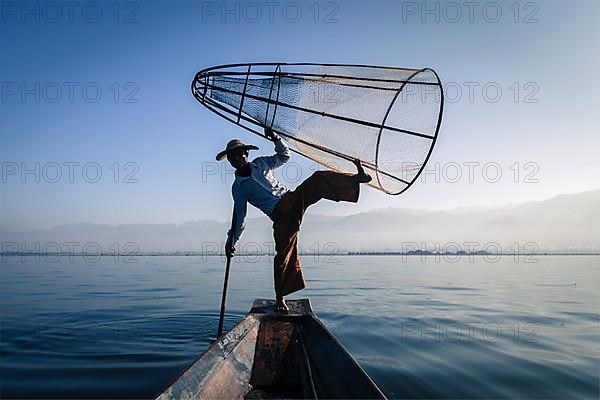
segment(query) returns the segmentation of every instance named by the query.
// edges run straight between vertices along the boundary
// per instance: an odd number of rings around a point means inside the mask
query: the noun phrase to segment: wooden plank
[[[256,299],[249,313],[252,314],[260,314],[261,316],[282,317],[299,317],[303,316],[314,315],[310,303],[309,299],[289,300],[286,302],[288,306],[289,310],[287,313],[276,313],[274,310],[275,300],[265,299]]]
[[[289,322],[272,320],[266,320],[261,323],[258,335],[255,351],[254,362],[251,375],[250,384],[254,386],[272,386],[279,383],[276,377],[282,377],[285,364],[285,358],[289,351],[291,344],[292,334],[294,330],[294,324]]]

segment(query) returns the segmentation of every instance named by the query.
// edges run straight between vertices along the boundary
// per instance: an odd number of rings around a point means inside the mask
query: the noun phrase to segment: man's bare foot
[[[355,176],[357,179],[359,183],[366,183],[371,182],[372,178],[369,174],[365,173],[364,168],[363,168],[359,159],[354,159],[353,162],[357,168],[357,173]]]
[[[285,313],[289,311],[289,309],[286,303],[284,298],[277,298],[276,300],[275,309],[274,307],[275,312],[278,312]]]

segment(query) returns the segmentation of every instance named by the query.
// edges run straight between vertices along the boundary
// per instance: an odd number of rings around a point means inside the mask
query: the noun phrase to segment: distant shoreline
[[[399,256],[422,257],[455,256],[503,257],[512,256],[600,256],[599,252],[591,253],[584,253],[580,252],[576,253],[563,252],[517,253],[513,252],[499,253],[476,252],[470,253],[465,252],[459,253],[444,252],[442,253],[426,252],[418,253],[410,252],[406,253],[389,251],[390,252],[373,252],[336,252],[327,253],[323,252],[299,253],[302,256]],[[149,252],[125,253],[69,253],[65,252],[61,253],[51,252],[10,252],[4,253],[0,252],[0,256],[4,257],[9,256],[48,256],[97,257],[113,257],[118,256],[122,257],[157,256],[196,257],[224,257],[225,253],[209,253],[209,254],[190,252],[176,252],[154,253]],[[236,253],[236,256],[256,257],[269,256],[274,256],[274,253]]]

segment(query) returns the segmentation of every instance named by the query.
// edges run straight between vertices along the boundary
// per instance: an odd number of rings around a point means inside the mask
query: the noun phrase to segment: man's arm
[[[276,134],[269,128],[265,128],[265,134],[268,139],[272,140],[275,144],[275,150],[276,154],[272,155],[273,156],[261,157],[261,158],[271,170],[279,167],[285,163],[288,162],[291,157],[291,153],[287,145],[283,141],[280,136]]]
[[[235,251],[235,246],[239,240],[244,230],[246,225],[247,203],[245,198],[239,191],[232,187],[232,192],[234,201],[234,205],[235,219],[233,227],[233,233],[231,229],[227,233],[226,253],[232,255]]]

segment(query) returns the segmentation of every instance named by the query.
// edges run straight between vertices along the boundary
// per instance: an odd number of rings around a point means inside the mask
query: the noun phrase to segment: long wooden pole
[[[229,277],[230,268],[231,260],[232,256],[227,255],[226,269],[224,281],[224,286],[223,288],[221,305],[220,316],[218,327],[217,336],[217,340],[222,336],[224,317]],[[233,238],[234,234],[234,229],[236,216],[235,209],[232,214],[231,228],[230,233],[230,238]]]

